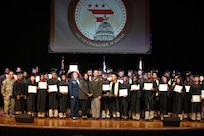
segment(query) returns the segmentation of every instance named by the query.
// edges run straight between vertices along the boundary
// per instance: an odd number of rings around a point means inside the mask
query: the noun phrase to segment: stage
[[[190,136],[188,135],[196,136],[204,134],[204,121],[197,122],[187,121],[181,121],[179,126],[164,126],[162,121],[160,120],[146,121],[142,120],[138,121],[128,120],[106,120],[102,119],[96,120],[88,119],[90,120],[83,120],[80,118],[77,120],[73,120],[70,118],[63,119],[55,118],[41,118],[35,117],[33,122],[31,123],[20,122],[16,122],[15,118],[8,117],[7,118],[0,114],[0,132],[1,136],[9,135],[10,136],[26,135],[27,136],[43,136],[47,135],[52,136],[60,136],[64,135],[68,136],[72,135],[73,136],[93,136],[124,135],[143,135],[141,136],[150,135],[161,136],[165,135],[166,136],[175,135]]]

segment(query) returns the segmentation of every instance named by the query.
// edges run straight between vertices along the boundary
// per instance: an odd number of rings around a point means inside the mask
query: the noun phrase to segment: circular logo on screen
[[[68,10],[68,20],[69,26],[72,32],[77,38],[78,40],[82,42],[86,45],[94,47],[105,47],[113,45],[121,41],[126,35],[127,17],[127,6],[124,1],[125,0],[72,0],[69,5]]]

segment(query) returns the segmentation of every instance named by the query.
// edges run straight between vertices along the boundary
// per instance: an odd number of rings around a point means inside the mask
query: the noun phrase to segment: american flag
[[[143,66],[142,62],[142,58],[140,56],[139,65],[139,69],[143,70],[143,67],[142,64]]]
[[[106,72],[107,68],[106,67],[105,56],[103,58],[103,72]]]

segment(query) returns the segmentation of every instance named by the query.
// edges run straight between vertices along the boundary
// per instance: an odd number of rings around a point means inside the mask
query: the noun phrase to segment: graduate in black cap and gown
[[[48,96],[49,106],[48,104],[49,108],[49,116],[50,118],[54,117],[57,118],[58,116],[58,97],[59,85],[59,81],[57,75],[57,73],[54,69],[51,73],[52,78],[51,76],[51,78],[47,80],[48,86]]]

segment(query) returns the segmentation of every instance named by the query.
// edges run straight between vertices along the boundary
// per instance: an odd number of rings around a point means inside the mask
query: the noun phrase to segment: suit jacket
[[[77,79],[71,78],[69,81],[69,95],[72,96],[78,97],[79,95],[79,85],[76,80]],[[79,82],[80,82],[80,81],[79,80]]]
[[[80,86],[79,95],[79,99],[82,99],[87,100],[88,98],[87,92],[88,93],[92,93],[91,89],[91,85],[89,80],[87,81],[83,79],[84,80],[80,80]]]

